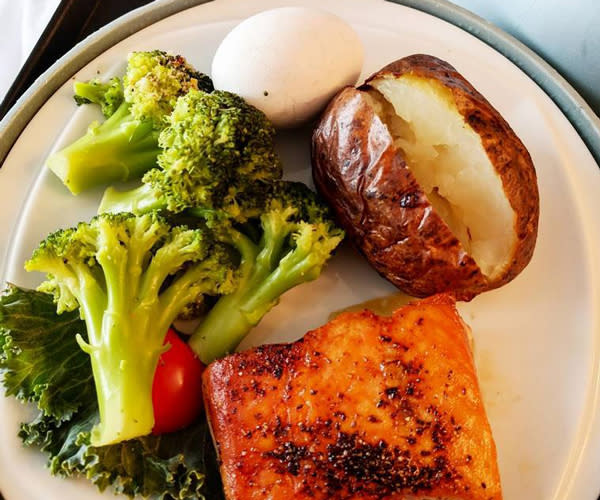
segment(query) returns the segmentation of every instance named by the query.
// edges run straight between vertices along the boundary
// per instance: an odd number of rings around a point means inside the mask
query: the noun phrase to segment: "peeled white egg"
[[[359,37],[349,25],[338,17],[323,10],[301,7],[285,7],[262,12],[243,21],[229,33],[218,48],[212,63],[212,76],[215,88],[236,93],[264,112],[276,127],[290,127],[298,125],[317,114],[342,86],[355,84],[360,74],[364,56],[364,51]]]

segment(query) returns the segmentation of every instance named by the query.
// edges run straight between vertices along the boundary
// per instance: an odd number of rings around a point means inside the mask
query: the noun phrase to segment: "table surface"
[[[493,23],[522,42],[546,60],[568,80],[594,110],[600,117],[600,2],[596,0],[546,0],[542,2],[535,0],[505,0],[501,1],[471,0],[452,0],[452,2],[471,11]]]

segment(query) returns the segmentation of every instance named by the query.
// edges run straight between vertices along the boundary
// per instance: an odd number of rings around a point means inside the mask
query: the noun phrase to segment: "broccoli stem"
[[[288,290],[301,283],[317,277],[310,274],[311,267],[308,261],[292,252],[294,256],[281,264],[276,269],[261,280],[267,270],[263,268],[257,268],[247,283],[232,294],[221,297],[209,312],[188,342],[190,346],[199,357],[203,363],[207,364],[233,351],[253,327],[279,302],[280,296]]]
[[[309,279],[307,273],[308,269],[298,265],[304,257],[304,251],[300,249],[293,249],[281,260],[282,250],[294,226],[288,222],[288,212],[270,212],[262,216],[263,235],[258,246],[253,244],[251,240],[238,231],[231,229],[229,243],[235,246],[241,255],[240,273],[241,277],[237,290],[233,293],[220,298],[201,323],[188,342],[203,363],[207,364],[233,351],[250,330],[277,304],[281,295],[291,288]]]
[[[107,242],[107,249],[100,258],[107,280],[107,288],[102,287],[86,265],[69,258],[53,267],[53,274],[64,282],[72,283],[72,290],[80,304],[80,314],[86,325],[87,343],[80,334],[77,339],[80,346],[90,357],[99,408],[100,422],[93,428],[91,440],[93,445],[100,446],[146,434],[152,430],[154,422],[151,392],[154,371],[162,350],[162,339],[155,349],[141,349],[148,336],[144,335],[156,322],[153,317],[150,308],[131,313],[129,309],[132,304],[129,289],[137,274],[130,263],[137,264],[136,259],[124,259],[125,250],[112,238]],[[42,270],[35,262],[28,265],[28,270]],[[157,331],[166,333],[167,326],[160,324]],[[152,238],[145,247],[151,246]]]
[[[238,288],[232,293],[221,297],[208,313],[188,342],[193,351],[197,354],[203,363],[207,364],[234,350],[251,329],[277,304],[284,293],[295,286],[316,279],[333,251],[343,238],[342,232],[331,232],[329,224],[320,222],[310,223],[292,221],[295,208],[286,208],[268,211],[261,216],[262,238],[257,246],[249,238],[230,226],[223,241],[234,246],[241,254],[240,277]],[[202,211],[192,209],[193,214],[202,216]]]
[[[98,209],[98,213],[116,213],[127,212],[139,214],[149,213],[154,210],[161,210],[166,208],[166,200],[156,192],[156,190],[150,185],[145,183],[140,186],[131,190],[123,191],[118,190],[111,186],[106,189],[103,196]]]
[[[239,269],[240,279],[237,289],[232,293],[221,297],[210,311],[194,334],[190,337],[188,344],[203,363],[207,364],[233,350],[241,340],[254,325],[250,322],[240,307],[251,282],[255,280],[257,272],[255,265],[259,249],[248,237],[238,231],[232,229],[227,236],[226,242],[232,245],[239,251],[241,258]]]
[[[89,317],[84,313],[88,334],[88,343],[78,338],[79,345],[90,357],[98,401],[100,421],[92,430],[91,443],[95,446],[107,445],[150,433],[154,424],[152,393],[153,376],[163,347],[162,342],[166,333],[166,326],[156,323],[158,296],[150,294],[142,304],[137,295],[140,291],[139,282],[157,275],[159,280],[167,271],[160,268],[160,273],[150,268],[140,275],[142,257],[158,239],[158,235],[150,230],[145,231],[133,226],[134,245],[126,246],[121,237],[109,224],[100,222],[100,230],[97,237],[98,248],[96,258],[104,273],[106,305],[104,311],[97,311]],[[94,302],[95,293],[89,297],[82,297],[82,306]]]
[[[55,277],[66,283],[71,283],[71,289],[80,304],[80,314],[86,325],[87,343],[80,334],[76,337],[80,346],[90,357],[99,408],[100,422],[93,428],[91,440],[93,445],[103,445],[150,433],[154,422],[151,392],[154,372],[161,350],[147,351],[140,349],[139,332],[147,330],[150,316],[146,314],[131,316],[126,309],[126,285],[132,276],[130,270],[123,267],[124,259],[116,260],[107,252],[105,271],[110,280],[106,290],[102,287],[86,265],[73,259],[66,259],[52,266]],[[27,270],[40,270],[50,263],[41,261],[28,263]]]
[[[164,350],[163,341],[169,326],[183,307],[189,300],[213,286],[208,274],[215,268],[215,261],[210,259],[193,266],[173,282],[163,294],[159,295],[158,291],[169,269],[176,268],[179,263],[185,260],[185,248],[174,248],[166,252],[156,265],[151,264],[143,275],[135,277],[136,273],[131,259],[115,257],[115,252],[107,252],[106,261],[98,255],[107,279],[108,307],[91,326],[87,319],[88,331],[101,333],[89,335],[89,344],[78,337],[79,346],[90,356],[98,401],[100,421],[92,430],[91,445],[101,446],[149,434],[154,426],[154,414],[152,396],[152,386],[158,360]]]
[[[96,446],[109,444],[148,434],[154,426],[154,417],[152,395],[153,376],[162,350],[140,349],[140,333],[145,329],[139,323],[107,312],[102,327],[103,343],[82,347],[90,356],[98,400],[100,421],[93,429],[90,442]]]
[[[51,155],[47,161],[47,166],[57,175],[74,195],[92,187],[141,177],[149,169],[156,166],[156,159],[160,151],[158,144],[158,131],[153,129],[151,122],[137,120],[131,115],[128,104],[123,102],[114,114],[100,124],[95,123],[90,126],[86,134],[67,147]]]

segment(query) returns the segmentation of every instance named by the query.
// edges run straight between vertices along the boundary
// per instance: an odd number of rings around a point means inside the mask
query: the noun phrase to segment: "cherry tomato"
[[[163,353],[159,359],[153,382],[153,405],[155,422],[152,434],[159,434],[176,431],[193,423],[201,413],[203,408],[202,397],[202,385],[201,376],[205,366],[195,355],[191,349],[177,334],[173,329],[169,329],[164,342],[171,345],[169,350]]]

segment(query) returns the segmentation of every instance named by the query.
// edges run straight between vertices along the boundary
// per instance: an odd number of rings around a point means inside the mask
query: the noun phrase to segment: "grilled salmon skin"
[[[502,498],[495,446],[482,402],[466,328],[449,296],[440,295],[401,307],[390,317],[380,317],[368,311],[343,314],[291,344],[267,345],[229,356],[210,365],[203,377],[206,409],[219,454],[222,479],[227,500],[366,499],[429,499],[494,500]]]

